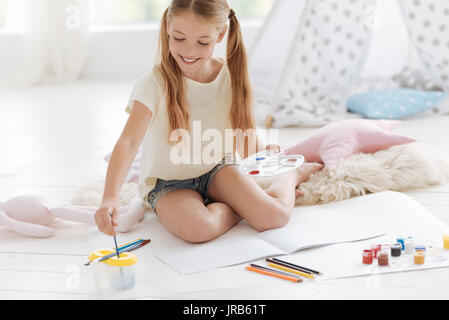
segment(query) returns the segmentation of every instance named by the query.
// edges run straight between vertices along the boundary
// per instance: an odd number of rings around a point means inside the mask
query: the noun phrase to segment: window
[[[7,4],[7,0],[0,0],[0,28],[4,28],[6,24],[6,20]]]
[[[151,22],[155,22],[159,19],[169,2],[168,0],[94,0],[93,17],[93,24],[98,25],[127,24],[139,24]]]
[[[162,14],[165,9],[169,4],[171,0],[93,0],[93,8],[92,21],[94,25],[140,24],[149,23],[158,23]],[[228,0],[231,6],[236,12],[240,20],[259,20],[264,18],[271,8],[275,0]]]
[[[24,28],[24,16],[23,12],[24,0],[0,0],[0,30],[3,32],[14,33],[18,33],[23,32]]]

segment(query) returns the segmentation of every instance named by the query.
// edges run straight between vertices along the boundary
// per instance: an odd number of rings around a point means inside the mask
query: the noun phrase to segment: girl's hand
[[[111,236],[116,236],[117,234],[114,228],[118,227],[119,207],[119,200],[112,200],[104,201],[101,207],[96,211],[95,216],[95,221],[99,230],[104,233]]]

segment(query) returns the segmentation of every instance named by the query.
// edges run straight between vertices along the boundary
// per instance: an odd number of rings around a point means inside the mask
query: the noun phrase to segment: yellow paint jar
[[[448,249],[449,251],[449,235],[444,235],[443,238],[443,245],[444,249]]]
[[[426,252],[423,250],[416,250],[414,254],[414,263],[417,265],[423,265],[425,262]]]

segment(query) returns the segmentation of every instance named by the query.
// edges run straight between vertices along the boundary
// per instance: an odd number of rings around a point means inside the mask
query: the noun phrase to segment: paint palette
[[[305,158],[301,155],[293,155],[285,156],[282,152],[278,153],[270,150],[255,154],[249,157],[242,162],[240,166],[240,170],[241,170],[246,174],[253,177],[267,177],[274,176],[286,173],[290,171],[294,170],[304,164]]]

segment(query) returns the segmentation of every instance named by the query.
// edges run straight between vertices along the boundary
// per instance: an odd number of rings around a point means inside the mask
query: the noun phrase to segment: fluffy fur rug
[[[394,191],[406,191],[416,189],[421,189],[449,182],[449,155],[422,143],[413,143],[395,147],[372,154],[360,154],[354,155],[342,161],[337,165],[326,168],[310,177],[309,181],[300,185],[300,189],[305,193],[304,197],[298,198],[296,204],[301,206],[329,203],[335,201],[340,201],[367,194],[389,190]],[[73,205],[99,206],[101,201],[105,181],[99,181],[79,190],[73,197],[71,201]],[[137,197],[137,183],[129,182],[123,186],[121,194],[121,205],[127,205]],[[257,180],[257,182],[265,190],[271,183],[271,179]]]

